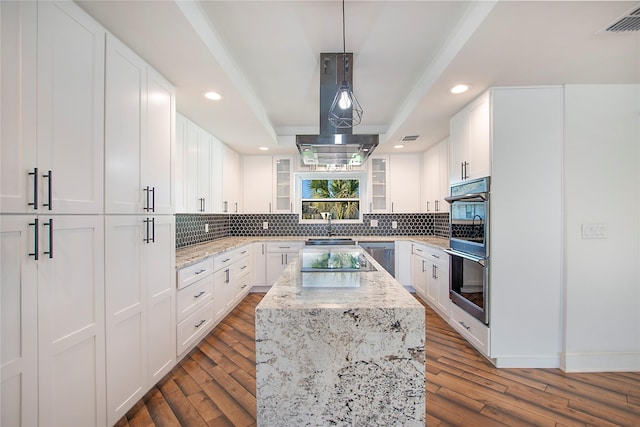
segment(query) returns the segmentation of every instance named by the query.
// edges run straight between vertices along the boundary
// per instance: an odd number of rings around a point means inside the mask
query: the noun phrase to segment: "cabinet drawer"
[[[233,261],[239,261],[251,255],[251,246],[248,245],[240,248],[236,250],[236,253]]]
[[[304,246],[304,242],[300,241],[291,242],[287,242],[283,241],[284,242],[267,242],[266,247],[267,252],[283,253],[286,252],[297,252],[301,250]]]
[[[489,340],[490,338],[490,331],[489,327],[470,315],[455,304],[451,304],[451,312],[449,320],[450,325],[466,339],[470,343],[483,354],[488,357],[490,348]]]
[[[213,265],[214,271],[217,271],[221,269],[226,268],[232,264],[234,260],[235,251],[231,250],[232,251],[227,251],[219,255],[218,255],[213,258]]]
[[[201,279],[213,274],[214,269],[213,258],[208,258],[188,267],[178,270],[177,277],[177,284],[178,290],[188,286]]]
[[[177,325],[177,347],[178,354],[182,354],[186,350],[195,342],[201,338],[208,331],[212,325],[214,316],[214,311],[213,300],[211,300],[194,313]]]
[[[209,275],[206,279],[202,279],[187,287],[180,289],[177,294],[177,317],[179,322],[186,318],[209,300],[213,298],[213,276]]]

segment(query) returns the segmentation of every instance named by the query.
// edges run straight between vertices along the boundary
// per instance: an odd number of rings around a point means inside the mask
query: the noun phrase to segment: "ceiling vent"
[[[409,142],[416,141],[419,137],[419,135],[408,135],[401,138],[402,143],[403,142]]]
[[[627,13],[619,18],[614,22],[606,27],[604,31],[609,32],[615,32],[636,31],[640,31],[640,7],[636,7],[635,9]]]

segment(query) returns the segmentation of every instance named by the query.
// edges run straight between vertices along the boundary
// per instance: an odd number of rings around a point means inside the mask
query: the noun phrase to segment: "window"
[[[326,219],[326,213],[331,213],[331,219],[339,221],[361,221],[360,208],[360,186],[361,179],[346,176],[338,178],[333,178],[320,177],[311,179],[303,178],[300,181],[301,220],[321,220]]]

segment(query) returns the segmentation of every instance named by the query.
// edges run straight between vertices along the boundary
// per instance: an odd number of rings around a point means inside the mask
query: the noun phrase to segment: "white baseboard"
[[[627,372],[640,371],[640,352],[631,352],[627,353],[563,353],[561,356],[561,369],[566,372]]]

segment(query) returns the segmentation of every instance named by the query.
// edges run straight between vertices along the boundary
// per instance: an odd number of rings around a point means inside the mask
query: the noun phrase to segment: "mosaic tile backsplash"
[[[176,247],[184,247],[225,237],[238,236],[320,236],[328,235],[328,224],[298,224],[298,214],[176,214]],[[346,236],[378,236],[401,235],[427,235],[445,237],[449,237],[449,213],[416,213],[414,214],[363,214],[363,223],[353,224],[340,224],[332,223],[332,231],[335,235]],[[378,227],[371,227],[370,222],[374,219],[378,221]],[[263,222],[268,222],[268,229],[263,229]],[[393,221],[397,221],[397,229],[392,228]],[[209,224],[209,232],[205,233],[205,224]]]

